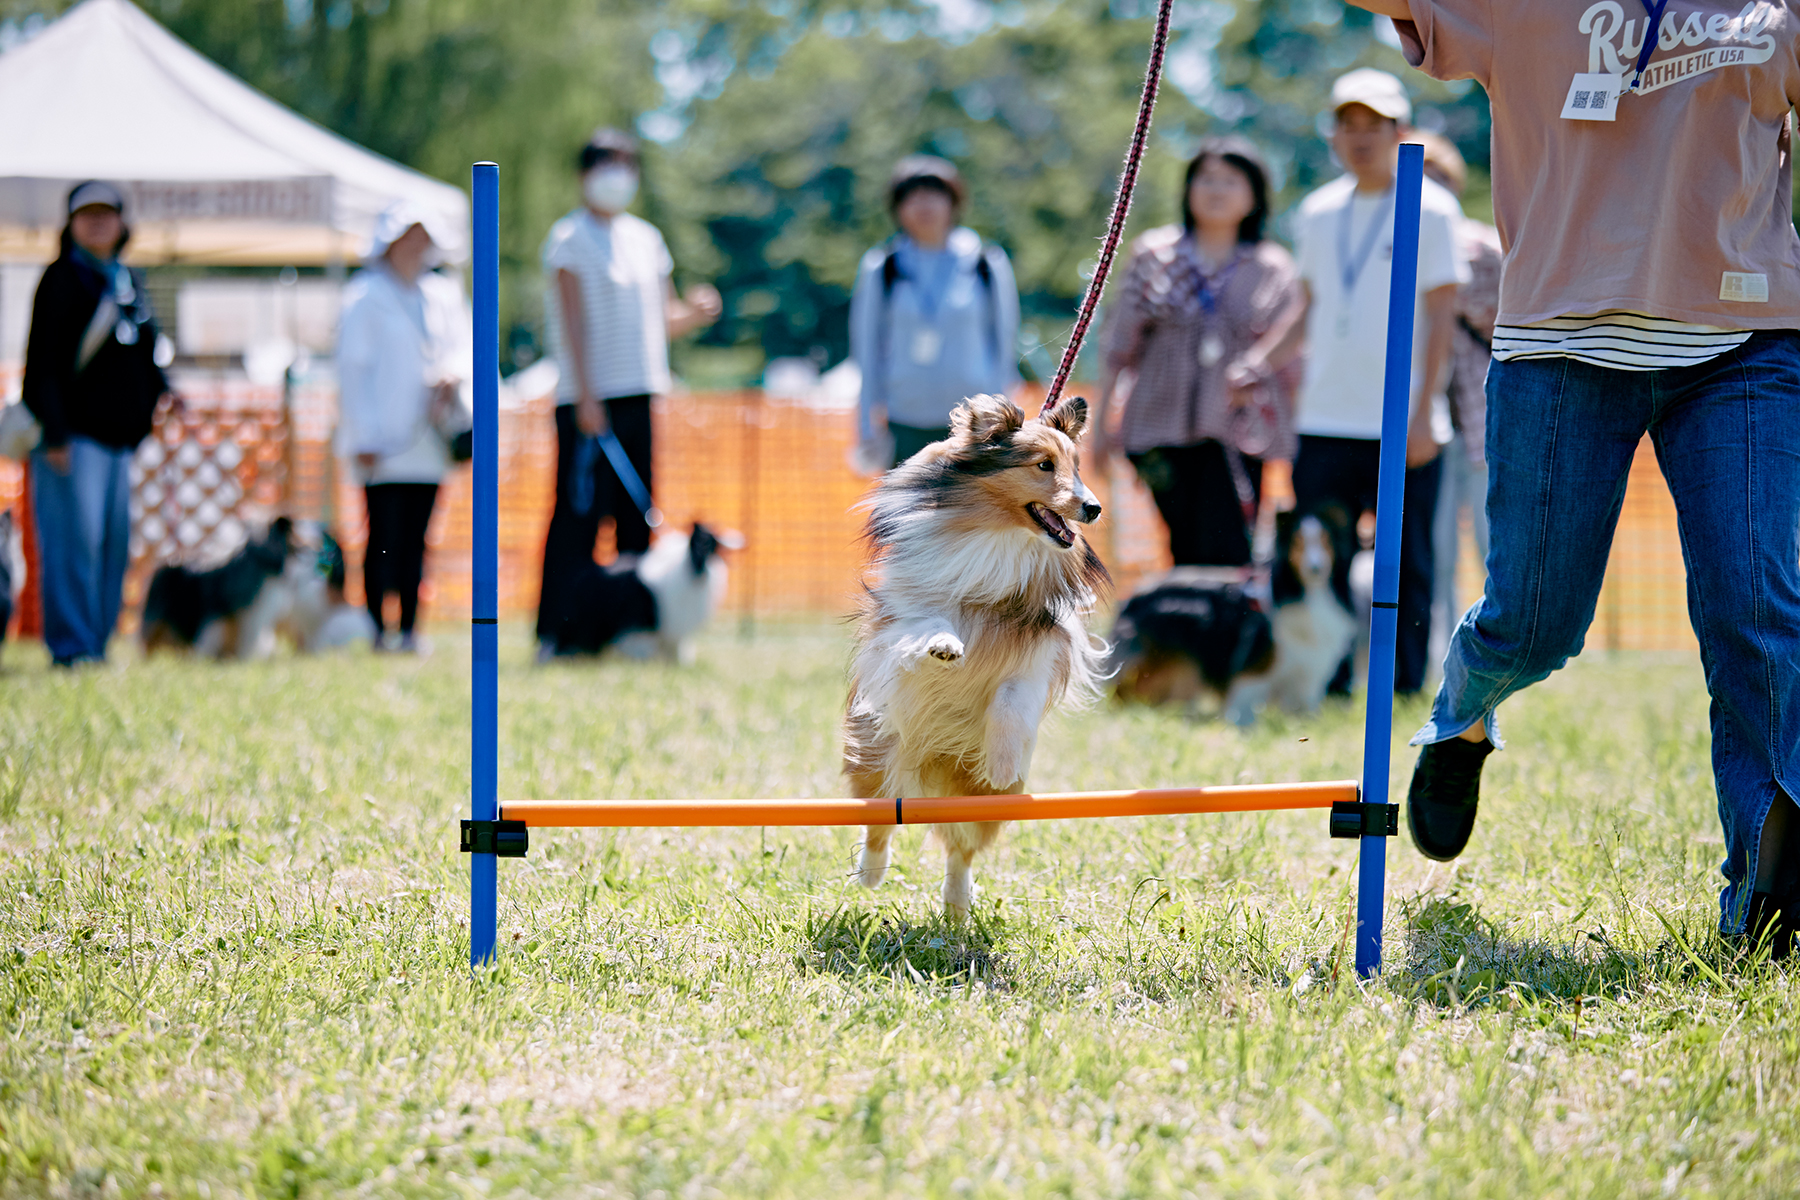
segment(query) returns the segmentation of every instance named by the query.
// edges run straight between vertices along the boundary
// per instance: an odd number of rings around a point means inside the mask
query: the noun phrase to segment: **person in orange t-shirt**
[[[1644,0],[1514,0],[1351,0],[1393,19],[1407,59],[1433,78],[1477,80],[1492,100],[1494,209],[1505,256],[1487,391],[1490,545],[1488,587],[1454,632],[1407,800],[1410,833],[1421,852],[1444,861],[1461,854],[1474,827],[1482,762],[1500,744],[1495,709],[1578,654],[1594,612],[1633,457],[1643,436],[1650,436],[1678,511],[1693,624],[1712,699],[1712,757],[1726,848],[1719,928],[1789,954],[1800,921],[1800,611],[1800,241],[1792,223],[1789,112],[1800,99],[1800,14],[1793,3]]]

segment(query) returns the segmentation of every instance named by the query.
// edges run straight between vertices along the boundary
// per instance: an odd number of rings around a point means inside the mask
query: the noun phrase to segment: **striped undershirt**
[[[1526,325],[1495,325],[1492,344],[1493,358],[1502,360],[1566,357],[1604,368],[1633,371],[1648,371],[1701,364],[1747,341],[1753,331],[1728,329],[1672,320],[1626,311],[1614,310],[1591,315],[1568,315]]]

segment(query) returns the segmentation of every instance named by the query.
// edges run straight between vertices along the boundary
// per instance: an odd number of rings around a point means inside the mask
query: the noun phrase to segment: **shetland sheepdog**
[[[855,797],[990,795],[1022,791],[1042,720],[1057,704],[1094,697],[1106,647],[1084,625],[1112,581],[1080,528],[1097,520],[1102,508],[1080,477],[1077,447],[1089,414],[1084,399],[1070,398],[1034,419],[1001,396],[975,396],[955,409],[948,440],[931,444],[881,479],[869,501],[867,530],[877,578],[865,585],[845,726],[845,771]],[[963,919],[973,903],[972,860],[998,837],[1003,822],[934,825],[947,858],[941,897],[950,918]],[[866,827],[858,868],[858,880],[871,889],[881,882],[890,859],[891,826]]]
[[[1355,642],[1358,627],[1350,592],[1350,571],[1356,548],[1354,525],[1340,506],[1324,505],[1303,513],[1284,513],[1277,525],[1277,553],[1272,580],[1275,662],[1268,678],[1269,698],[1291,713],[1308,714],[1317,712],[1333,676]]]
[[[614,644],[625,656],[641,659],[663,657],[689,666],[696,658],[695,637],[723,602],[730,574],[720,550],[743,548],[743,538],[730,531],[717,532],[696,522],[690,534],[668,533],[659,537],[647,555],[608,566],[587,563],[568,586],[550,657],[591,656]]]

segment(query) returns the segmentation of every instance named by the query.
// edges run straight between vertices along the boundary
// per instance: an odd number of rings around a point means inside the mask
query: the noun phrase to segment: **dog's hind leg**
[[[975,891],[972,868],[975,855],[996,841],[1004,822],[980,822],[935,825],[932,832],[943,843],[946,854],[942,896],[946,915],[952,922],[959,922],[967,918],[973,906]]]
[[[881,884],[890,861],[890,848],[894,829],[890,826],[866,826],[864,832],[864,839],[857,866],[857,881],[867,888],[872,889]]]

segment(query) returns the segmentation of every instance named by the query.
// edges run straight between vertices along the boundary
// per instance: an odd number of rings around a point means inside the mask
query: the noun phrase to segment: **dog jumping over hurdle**
[[[1084,622],[1112,585],[1108,572],[1080,530],[1100,517],[1101,506],[1080,478],[1077,445],[1089,416],[1085,400],[1073,397],[1032,419],[1003,396],[970,397],[951,414],[951,437],[926,447],[882,479],[868,503],[867,533],[879,578],[865,587],[845,727],[845,771],[855,797],[991,795],[1022,791],[1042,719],[1059,703],[1094,699],[1107,647],[1089,633]],[[933,825],[947,856],[942,898],[951,919],[965,918],[973,902],[972,859],[996,840],[1003,822]],[[880,883],[890,860],[891,826],[867,826],[858,867],[858,880],[871,889]]]

